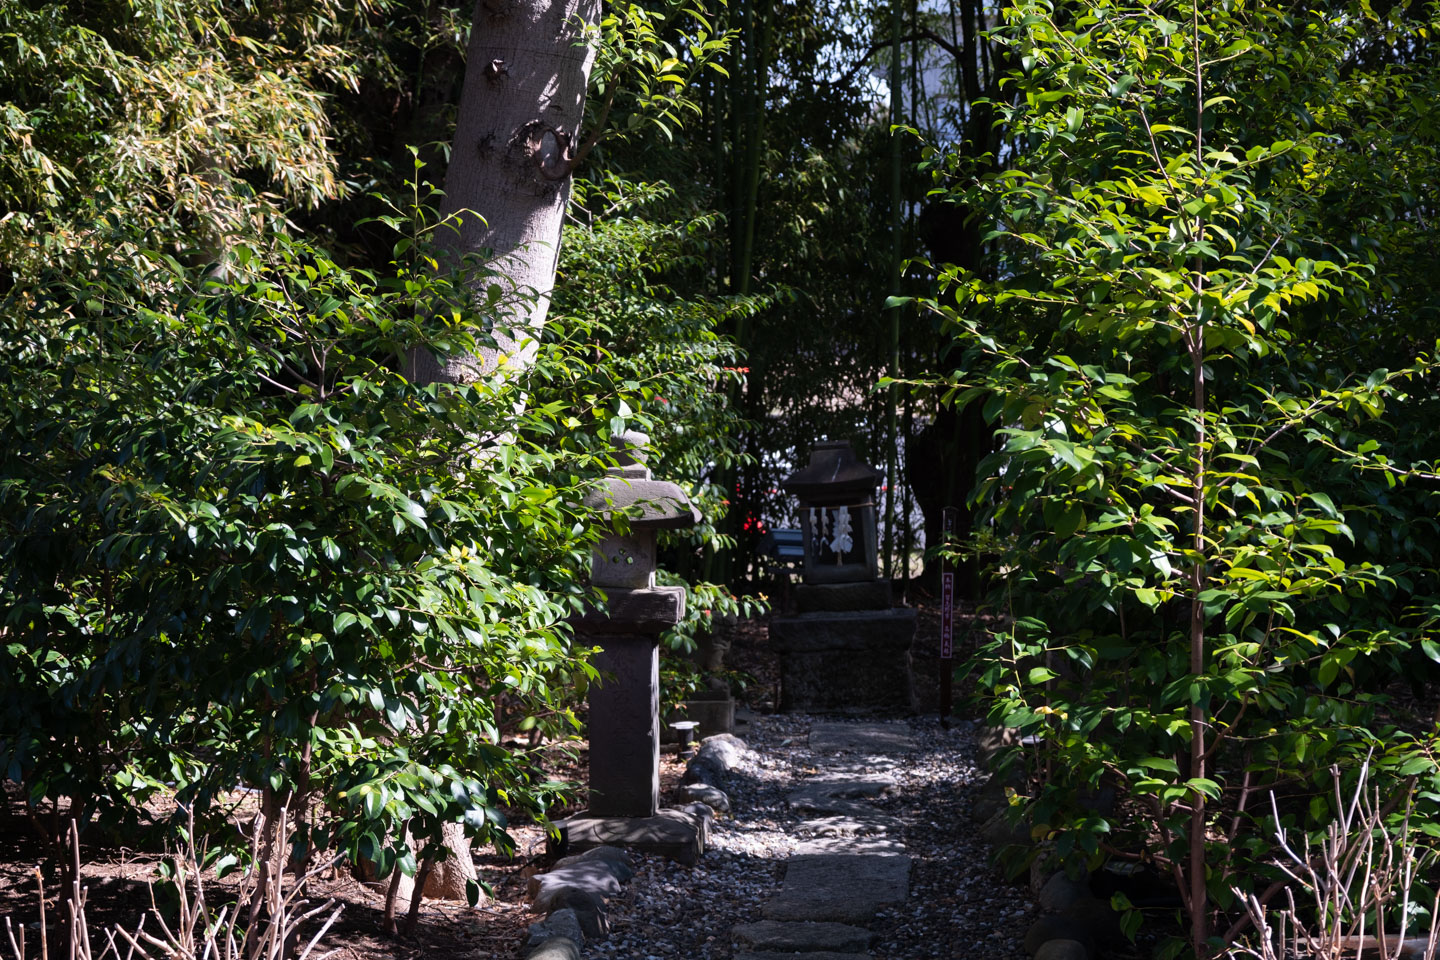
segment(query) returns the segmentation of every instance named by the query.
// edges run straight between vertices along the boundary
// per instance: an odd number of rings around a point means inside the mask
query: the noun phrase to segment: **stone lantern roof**
[[[883,474],[857,458],[848,440],[819,441],[814,447],[807,465],[793,473],[781,482],[784,489],[805,504],[817,506],[835,506],[868,503]]]
[[[607,521],[614,515],[628,516],[630,529],[681,529],[697,525],[702,518],[682,488],[675,483],[653,479],[646,463],[648,435],[632,431],[614,437],[617,466],[608,469],[606,482],[583,497],[582,506],[601,513]]]

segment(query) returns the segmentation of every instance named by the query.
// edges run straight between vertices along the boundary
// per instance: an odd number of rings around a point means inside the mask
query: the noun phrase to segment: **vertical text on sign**
[[[954,599],[954,575],[948,554],[943,558],[941,601],[941,640],[940,659],[945,660],[953,659]],[[948,549],[953,536],[956,522],[956,509],[948,506],[943,512],[944,545]]]
[[[941,646],[940,655],[941,659],[948,660],[953,658],[953,626],[954,574],[948,571],[942,574]]]

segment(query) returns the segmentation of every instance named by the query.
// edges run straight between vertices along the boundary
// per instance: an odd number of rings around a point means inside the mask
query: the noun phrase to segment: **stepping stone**
[[[857,814],[862,815],[873,809],[866,805],[854,802],[859,799],[880,797],[895,788],[895,779],[877,774],[856,778],[843,778],[822,775],[808,780],[788,795],[787,800],[792,809],[835,815]]]
[[[900,723],[815,723],[810,730],[810,747],[812,751],[827,753],[847,752],[873,754],[888,754],[908,752],[915,750],[915,743],[908,726]]]
[[[891,856],[903,855],[907,852],[904,843],[897,839],[885,837],[824,837],[800,842],[794,849],[794,856],[807,856],[833,854]]]
[[[853,771],[840,771],[832,769],[827,764],[827,769],[802,781],[802,786],[814,785],[825,785],[838,795],[851,797],[876,796],[889,792],[898,786],[897,780],[889,774],[867,770]]]
[[[862,801],[830,796],[823,793],[796,791],[787,798],[792,809],[798,812],[827,817],[843,817],[857,819],[876,813],[875,808]]]
[[[875,774],[889,774],[899,769],[901,763],[892,755],[879,755],[857,756],[843,754],[824,758],[824,768],[828,776],[859,778]]]
[[[792,857],[788,862],[781,893],[763,906],[761,915],[766,919],[793,921],[834,921],[856,923],[869,921],[883,907],[902,902],[907,898],[911,858],[903,855],[848,855],[827,854]]]
[[[799,787],[789,795],[789,801],[793,806],[797,798],[811,796],[838,799],[856,799],[880,797],[896,788],[896,782],[891,778],[880,776],[861,778],[846,778],[822,776],[803,781]]]
[[[791,833],[800,837],[858,837],[889,835],[900,836],[904,827],[898,818],[871,813],[858,816],[834,816],[803,821],[791,829]]]
[[[876,934],[864,928],[834,922],[784,922],[765,920],[755,923],[737,925],[732,931],[736,940],[754,949],[790,953],[802,952],[811,957],[815,951],[832,951],[841,953],[866,951]]]

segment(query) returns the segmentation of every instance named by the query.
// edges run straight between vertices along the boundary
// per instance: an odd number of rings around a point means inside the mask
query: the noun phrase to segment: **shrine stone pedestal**
[[[857,459],[846,440],[817,443],[808,465],[785,479],[783,486],[799,500],[804,550],[803,582],[795,591],[798,614],[771,619],[769,640],[779,656],[781,677],[780,710],[868,713],[916,710],[910,649],[916,630],[916,611],[893,606],[890,581],[877,578],[876,507],[871,498],[882,474]]]
[[[589,815],[605,817],[651,817],[657,812],[659,793],[658,769],[660,748],[658,631],[630,631],[631,622],[612,618],[606,626],[628,628],[622,633],[593,634],[596,622],[576,624],[581,642],[602,647],[591,663],[607,678],[589,693]],[[685,589],[659,587],[644,591],[610,590],[612,610],[644,606],[655,626],[664,612],[672,625],[683,615]],[[644,592],[654,596],[638,598],[633,595]]]
[[[781,682],[780,710],[784,711],[817,711],[861,714],[898,711],[913,712],[916,706],[910,650],[916,629],[916,611],[910,607],[879,610],[815,612],[772,618],[769,638],[780,659]]]

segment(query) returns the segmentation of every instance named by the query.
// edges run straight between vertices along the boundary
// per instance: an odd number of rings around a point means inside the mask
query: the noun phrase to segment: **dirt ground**
[[[413,937],[388,937],[381,930],[386,884],[360,881],[346,868],[313,883],[312,905],[332,899],[345,909],[313,957],[334,948],[334,957],[358,960],[481,960],[519,957],[529,924],[544,918],[530,910],[525,900],[527,880],[551,863],[543,828],[533,823],[512,823],[510,832],[517,845],[513,860],[475,849],[476,866],[496,895],[477,906],[425,899],[421,907],[421,920]],[[143,843],[135,847],[106,844],[98,836],[87,836],[81,847],[83,885],[87,889],[86,914],[93,944],[104,941],[102,931],[120,925],[131,931],[148,912],[158,909],[169,918],[172,896],[155,873],[165,851]],[[27,928],[27,958],[38,957],[40,905],[38,895],[42,866],[50,853],[26,818],[13,815],[0,819],[0,917]],[[666,796],[679,782],[684,768],[671,747],[661,760],[661,789]],[[207,876],[207,900],[215,909],[234,899],[238,883],[233,878],[218,882]],[[59,938],[58,887],[50,871],[45,888],[50,938]],[[10,960],[11,948],[3,933],[4,920],[0,918],[0,955]],[[147,917],[146,929],[155,930],[155,917]]]

